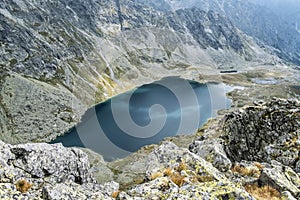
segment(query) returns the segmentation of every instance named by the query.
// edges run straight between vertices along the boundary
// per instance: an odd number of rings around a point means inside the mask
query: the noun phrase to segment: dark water
[[[104,159],[108,161],[124,157],[144,146],[150,144],[157,143],[166,137],[174,136],[178,134],[192,134],[210,118],[214,116],[218,110],[230,107],[230,100],[226,98],[225,94],[228,87],[220,83],[211,83],[201,84],[194,81],[190,81],[176,77],[168,77],[161,80],[148,84],[142,86],[131,91],[118,95],[87,110],[82,118],[80,123],[71,129],[64,135],[55,139],[52,143],[62,142],[64,146],[70,146],[87,147],[103,155]]]

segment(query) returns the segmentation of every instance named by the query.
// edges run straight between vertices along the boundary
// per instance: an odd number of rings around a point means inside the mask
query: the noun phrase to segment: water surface
[[[230,107],[230,101],[226,96],[226,91],[230,88],[222,83],[209,83],[203,84],[193,81],[187,80],[177,77],[168,77],[149,84],[143,85],[131,91],[118,95],[87,110],[82,118],[80,123],[71,129],[64,135],[57,138],[52,143],[62,142],[64,146],[70,146],[87,147],[102,155],[106,161],[110,161],[124,157],[146,145],[160,142],[163,138],[173,136],[180,134],[192,134],[210,118],[215,116],[218,110]]]

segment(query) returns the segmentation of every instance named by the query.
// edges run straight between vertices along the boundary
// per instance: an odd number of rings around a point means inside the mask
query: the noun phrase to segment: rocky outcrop
[[[200,156],[211,163],[218,169],[224,172],[229,179],[234,182],[238,182],[245,186],[246,190],[251,193],[250,187],[254,185],[269,185],[279,191],[281,195],[288,199],[299,198],[299,166],[298,161],[299,147],[298,143],[299,139],[299,133],[300,107],[299,100],[295,99],[286,100],[284,99],[273,98],[270,102],[258,101],[254,102],[255,106],[246,106],[236,111],[229,112],[217,123],[212,124],[201,133],[201,136],[196,139],[189,147],[190,151]]]
[[[0,142],[0,189],[0,199],[11,199],[17,197],[25,199],[97,199],[109,199],[112,193],[118,190],[118,184],[113,182],[102,185],[96,184],[96,179],[93,177],[88,159],[88,155],[84,153],[80,150],[75,148],[71,148],[67,149],[60,144],[51,145],[42,143],[40,144],[29,144],[11,145]]]
[[[203,138],[198,138],[197,140],[192,143],[189,147],[189,150],[210,162],[218,169],[223,172],[225,172],[229,170],[232,165],[232,163],[228,158],[221,143],[221,140],[211,140]]]
[[[223,137],[225,141],[225,150],[229,158],[235,161],[246,160],[266,162],[270,162],[272,160],[276,160],[284,165],[292,167],[295,171],[300,172],[300,164],[298,156],[299,155],[300,135],[300,103],[296,100],[287,100],[275,99],[268,103],[259,102],[255,103],[259,106],[252,106],[227,114],[223,120],[223,129],[226,134]]]
[[[0,184],[1,190],[0,195],[1,199],[11,198],[15,197],[27,199],[108,199],[118,196],[122,199],[132,199],[132,197],[141,197],[142,199],[157,198],[178,198],[187,199],[191,197],[195,199],[200,198],[221,198],[226,196],[239,197],[243,196],[247,199],[251,199],[251,196],[241,187],[231,182],[220,172],[209,163],[197,155],[192,153],[187,149],[181,148],[170,142],[166,142],[155,148],[145,157],[147,166],[139,165],[140,171],[143,171],[144,177],[143,183],[132,187],[122,192],[119,191],[119,184],[115,182],[107,182],[101,185],[97,183],[89,164],[88,156],[80,150],[75,148],[65,148],[60,145],[38,144],[10,145],[1,142],[0,150],[1,152]],[[131,167],[137,167],[132,163]],[[137,173],[132,170],[131,173]]]
[[[126,192],[132,196],[141,197],[147,199],[155,198],[170,199],[178,198],[181,199],[202,199],[225,198],[229,196],[233,198],[242,197],[246,199],[251,199],[251,196],[241,187],[230,182],[222,173],[212,166],[213,165],[200,157],[183,148],[180,148],[170,142],[166,142],[157,147],[148,155],[147,160],[150,165],[147,166],[146,177],[149,182],[144,183],[134,187]]]

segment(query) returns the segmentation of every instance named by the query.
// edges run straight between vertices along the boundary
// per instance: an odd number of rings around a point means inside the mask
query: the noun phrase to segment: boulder
[[[300,102],[296,99],[292,99],[288,100],[275,98],[273,100],[260,106],[249,106],[230,113],[226,114],[221,125],[224,132],[222,137],[225,142],[225,150],[228,156],[231,161],[239,161],[244,160],[264,162],[269,162],[275,160],[285,165],[293,168],[296,172],[300,172],[298,159],[300,142]]]
[[[114,182],[110,182],[102,185],[97,183],[96,179],[93,176],[92,169],[89,162],[88,155],[81,150],[76,148],[66,148],[59,144],[33,143],[14,145],[6,144],[0,141],[0,199],[10,199],[14,198],[27,199],[98,199],[110,199],[113,192],[118,191],[119,184]],[[107,177],[111,176],[111,172],[107,170],[108,174]],[[106,169],[104,164],[103,169]]]
[[[213,164],[213,166],[220,170],[220,171],[225,172],[229,170],[232,164],[230,160],[225,153],[223,145],[222,146],[221,141],[216,139],[214,140],[210,139],[212,140],[205,140],[201,141],[197,140],[192,143],[189,148],[190,151],[203,158],[207,161]]]

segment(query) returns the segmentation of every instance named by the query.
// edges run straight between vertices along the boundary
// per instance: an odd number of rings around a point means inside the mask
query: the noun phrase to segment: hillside
[[[62,134],[78,121],[86,108],[117,93],[139,85],[171,75],[181,75],[186,78],[193,79],[198,79],[200,73],[207,71],[212,74],[218,74],[219,69],[243,69],[257,65],[273,65],[282,61],[267,48],[262,48],[251,38],[236,28],[229,19],[210,11],[206,13],[196,8],[179,10],[175,12],[161,12],[133,1],[120,1],[118,5],[115,1],[79,1],[71,0],[31,1],[5,1],[0,4],[1,38],[1,102],[1,125],[2,139],[8,142],[35,141],[48,141],[52,139],[58,134]]]
[[[256,39],[262,46],[267,46],[275,48],[273,51],[281,58],[287,61],[292,62],[299,66],[300,60],[299,54],[300,52],[300,33],[295,30],[296,23],[299,18],[299,1],[264,1],[246,0],[248,1],[232,0],[227,1],[221,0],[190,0],[186,1],[178,0],[162,0],[152,1],[138,0],[141,2],[160,10],[164,12],[172,11],[180,9],[196,7],[202,10],[207,11],[211,10],[222,15],[227,17],[237,28]]]

